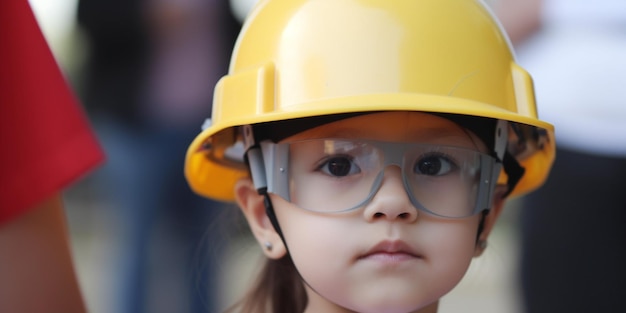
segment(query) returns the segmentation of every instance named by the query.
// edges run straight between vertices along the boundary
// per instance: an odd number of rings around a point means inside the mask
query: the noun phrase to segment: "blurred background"
[[[183,176],[184,151],[210,113],[213,85],[227,70],[229,55],[241,22],[255,0],[29,0],[56,57],[85,108],[108,157],[107,164],[66,192],[66,206],[77,270],[90,313],[193,312],[216,312],[236,299],[253,276],[260,253],[232,207],[202,199],[190,193]],[[518,62],[532,73],[535,81],[540,117],[557,125],[558,162],[545,188],[529,197],[510,202],[492,235],[486,254],[475,260],[461,284],[442,300],[440,312],[567,312],[612,311],[626,304],[626,275],[622,265],[626,263],[626,201],[620,191],[626,184],[626,99],[621,92],[626,81],[626,0],[585,1],[581,0],[489,0],[517,48]]]
[[[107,156],[106,164],[66,194],[69,222],[79,274],[90,312],[140,313],[145,312],[212,312],[218,310],[219,269],[228,237],[220,233],[220,227],[213,226],[226,211],[224,205],[196,196],[188,187],[182,173],[186,149],[211,111],[212,90],[218,79],[226,73],[231,50],[240,27],[232,12],[228,0],[58,0],[31,2],[52,47],[85,109]]]

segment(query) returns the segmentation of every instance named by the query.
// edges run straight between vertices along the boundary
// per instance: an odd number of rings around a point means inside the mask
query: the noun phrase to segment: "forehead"
[[[363,139],[396,142],[408,142],[453,145],[463,147],[476,147],[475,140],[469,132],[450,120],[430,114],[418,112],[380,112],[344,119],[319,126],[302,132],[288,138],[284,141],[289,141],[322,138],[332,138]]]

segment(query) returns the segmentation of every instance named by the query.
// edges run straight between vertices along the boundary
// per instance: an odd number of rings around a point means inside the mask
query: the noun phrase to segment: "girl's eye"
[[[454,169],[455,164],[446,157],[441,155],[429,155],[417,160],[417,161],[414,167],[414,172],[417,174],[432,176],[439,176],[444,175],[448,173]]]
[[[352,158],[348,156],[334,156],[328,158],[322,162],[318,169],[324,173],[336,177],[342,177],[355,174],[360,173],[360,168],[354,163]]]

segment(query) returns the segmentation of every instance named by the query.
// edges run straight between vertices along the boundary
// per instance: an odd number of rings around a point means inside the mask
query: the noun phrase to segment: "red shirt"
[[[29,7],[27,0],[0,0],[0,7],[0,225],[55,194],[103,160],[103,154],[93,134],[82,110],[60,71]]]

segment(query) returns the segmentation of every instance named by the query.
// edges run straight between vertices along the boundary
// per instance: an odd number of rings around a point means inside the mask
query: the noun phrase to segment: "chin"
[[[415,312],[432,304],[436,301],[422,301],[417,297],[413,297],[410,299],[405,299],[389,298],[379,301],[373,301],[361,302],[354,307],[350,307],[349,309],[356,312],[365,313],[406,313]]]
[[[423,307],[400,307],[396,305],[392,306],[369,307],[365,308],[358,308],[350,309],[353,311],[363,313],[406,313],[415,312],[422,308]]]

